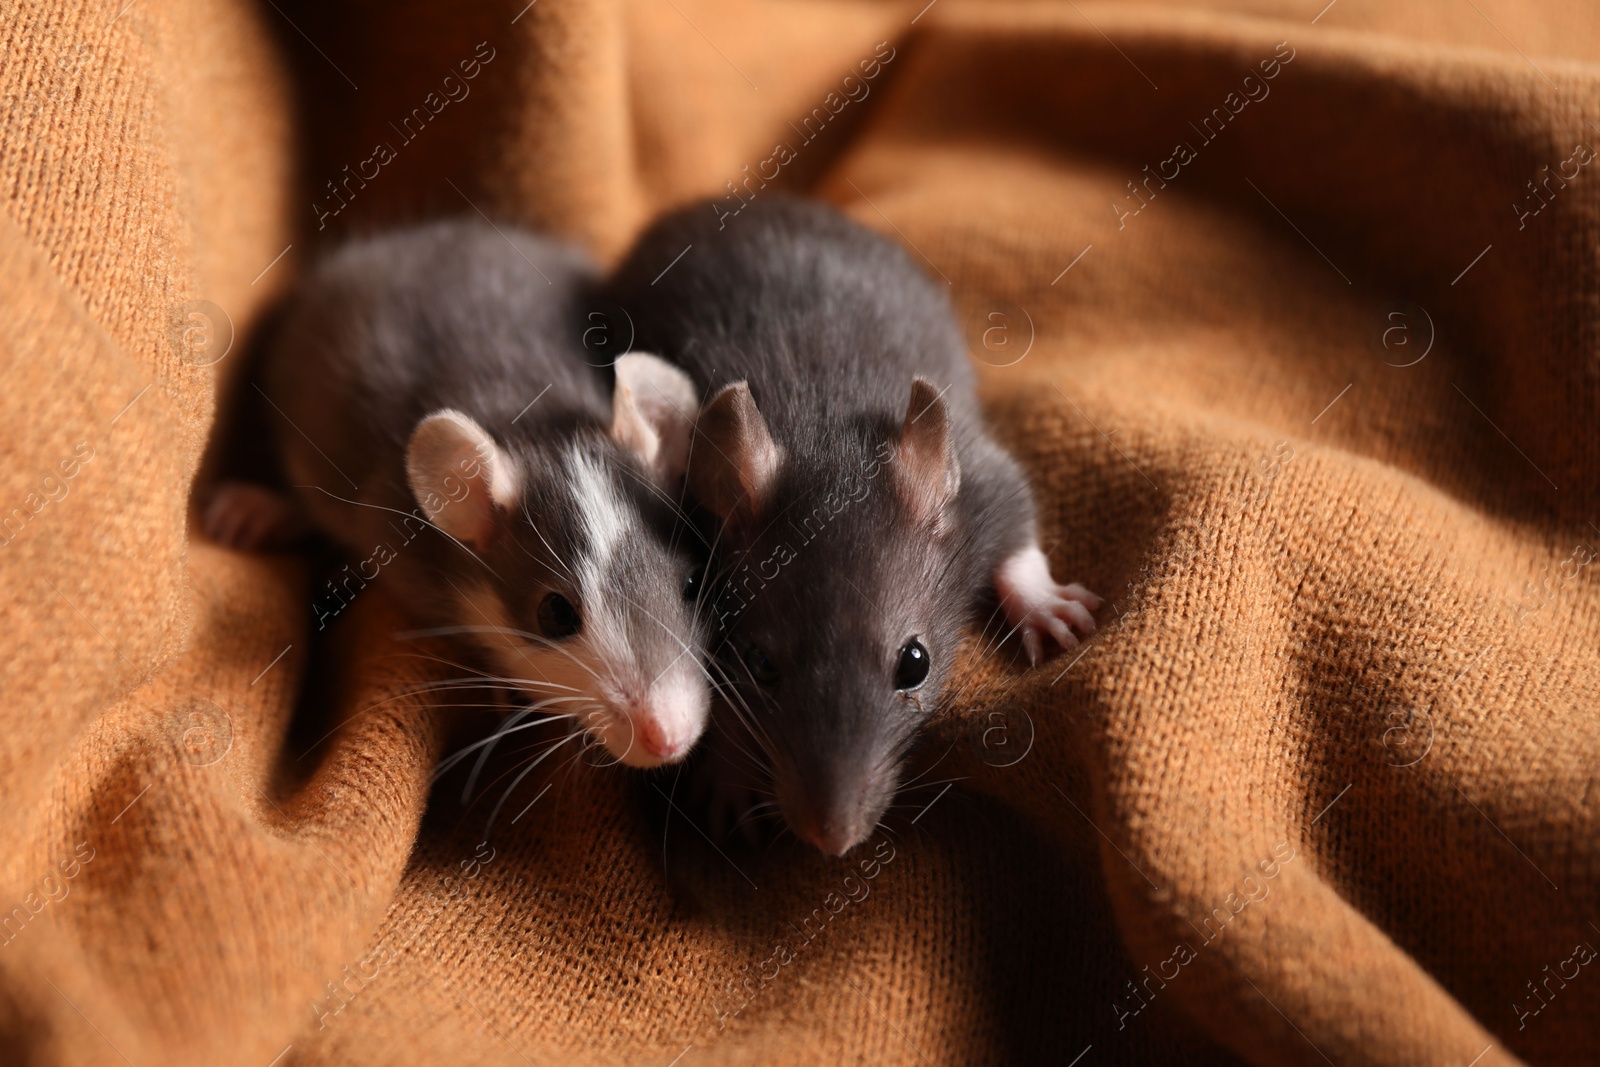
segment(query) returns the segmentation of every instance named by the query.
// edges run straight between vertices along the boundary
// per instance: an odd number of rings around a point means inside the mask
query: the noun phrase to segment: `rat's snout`
[[[831,856],[842,856],[866,839],[875,828],[881,814],[867,797],[872,792],[865,781],[856,782],[853,787],[815,775],[803,784],[795,782],[799,789],[785,787],[790,783],[776,783],[780,805],[791,828],[803,840]]]
[[[865,839],[866,835],[851,819],[834,814],[808,814],[799,821],[797,832],[801,838],[831,856],[842,857],[852,848]]]
[[[648,711],[634,710],[630,716],[637,723],[637,739],[646,754],[663,762],[669,762],[684,755],[692,742],[681,733],[675,733]]]
[[[851,743],[793,749],[773,764],[773,790],[787,826],[802,840],[831,856],[843,856],[875,834],[898,785],[898,771],[893,761],[884,759],[882,740],[857,735]]]
[[[632,745],[620,758],[630,766],[647,768],[678,761],[687,755],[704,730],[708,713],[709,695],[705,687],[696,683],[696,678],[669,675],[643,690],[633,690],[621,703],[621,711],[631,727]]]

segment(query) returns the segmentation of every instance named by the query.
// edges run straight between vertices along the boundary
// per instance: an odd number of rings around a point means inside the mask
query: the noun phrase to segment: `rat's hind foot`
[[[239,481],[225,481],[214,489],[204,514],[204,526],[208,535],[222,545],[241,550],[261,550],[286,546],[309,532],[309,526],[292,498],[257,484]]]
[[[994,584],[1009,623],[1018,632],[1031,664],[1038,665],[1044,654],[1043,634],[1047,634],[1063,648],[1071,649],[1079,646],[1079,637],[1095,632],[1096,624],[1092,613],[1102,605],[1102,599],[1079,584],[1058,585],[1050,575],[1048,560],[1036,545],[1015,552],[996,568]]]

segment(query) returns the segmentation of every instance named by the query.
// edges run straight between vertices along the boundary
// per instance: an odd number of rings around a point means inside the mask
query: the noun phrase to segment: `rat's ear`
[[[653,355],[632,352],[617,359],[614,366],[616,378],[613,399],[613,421],[611,431],[615,440],[640,458],[654,479],[663,486],[674,487],[684,474],[687,463],[691,433],[698,407],[697,391],[691,379],[681,369]]]
[[[452,409],[443,409],[423,418],[414,431],[406,451],[406,473],[411,490],[429,521],[460,542],[473,547],[483,547],[491,532],[496,508],[510,509],[516,502],[518,491],[513,461],[481,426],[469,417]]]
[[[917,376],[912,383],[910,399],[895,451],[894,463],[897,486],[901,497],[919,521],[943,530],[947,522],[947,509],[957,495],[960,483],[960,468],[948,408],[939,390],[928,380]]]
[[[781,455],[746,383],[742,381],[727,385],[701,409],[694,431],[694,443],[688,474],[690,491],[706,506],[726,520],[737,512],[752,517],[762,512],[777,475]]]

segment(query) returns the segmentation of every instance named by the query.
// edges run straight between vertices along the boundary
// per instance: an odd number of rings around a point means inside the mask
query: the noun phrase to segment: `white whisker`
[[[332,498],[352,505],[371,508],[392,513],[407,518],[415,518],[432,528],[458,546],[499,580],[500,576],[480,557],[463,543],[427,519],[410,512],[404,512],[397,509],[341,497],[318,486],[297,485],[292,488],[303,489],[314,489]]]

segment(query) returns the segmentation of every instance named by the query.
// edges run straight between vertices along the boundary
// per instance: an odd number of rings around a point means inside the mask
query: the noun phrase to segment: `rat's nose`
[[[630,766],[648,768],[683,759],[703,732],[707,717],[709,694],[697,675],[690,675],[685,671],[667,675],[648,687],[640,685],[622,686],[622,698],[615,709],[617,716],[625,718],[629,728],[627,752],[619,757]]]
[[[843,820],[835,816],[819,816],[813,813],[802,819],[799,828],[799,836],[828,855],[841,857],[860,841],[860,834]]]
[[[647,715],[642,715],[637,718],[637,734],[640,745],[650,756],[664,760],[674,759],[684,753],[688,746],[688,738],[668,733],[657,718]]]

